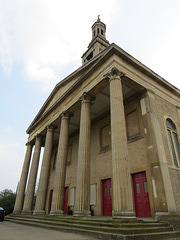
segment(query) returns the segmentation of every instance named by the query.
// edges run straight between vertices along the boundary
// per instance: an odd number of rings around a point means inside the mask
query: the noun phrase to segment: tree
[[[7,214],[11,214],[13,212],[16,196],[15,192],[14,194],[13,191],[10,189],[6,189],[0,192],[0,207],[3,207],[6,213]]]

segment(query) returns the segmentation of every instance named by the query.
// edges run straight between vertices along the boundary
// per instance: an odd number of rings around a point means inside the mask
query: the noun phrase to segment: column
[[[112,184],[113,188],[113,216],[118,218],[123,218],[134,217],[135,215],[133,208],[132,191],[130,169],[129,164],[127,142],[126,128],[125,117],[123,99],[122,87],[121,78],[122,74],[114,67],[109,75],[110,85],[110,104],[111,126],[111,134],[112,156],[112,170],[113,174],[112,178],[113,178]]]
[[[86,93],[84,93],[80,100],[81,100],[81,110],[80,123],[79,144],[78,154],[77,175],[76,192],[75,209],[74,216],[90,216],[90,146],[90,140],[91,136],[90,133],[91,122],[90,117],[90,109],[91,97]]]
[[[21,175],[19,184],[17,193],[16,200],[14,208],[13,214],[17,214],[21,213],[23,206],[24,197],[26,184],[28,175],[29,168],[30,162],[32,151],[32,147],[33,147],[31,143],[27,143],[26,146],[27,146],[26,151],[24,162]]]
[[[49,172],[51,156],[53,144],[53,140],[54,130],[53,126],[48,126],[47,129],[45,144],[44,152],[43,157],[41,170],[39,182],[39,186],[38,187],[36,200],[34,213],[32,214],[45,214],[45,206],[47,189]]]
[[[63,205],[64,193],[65,183],[66,169],[66,165],[68,146],[68,141],[69,125],[69,121],[71,114],[68,112],[64,112],[60,115],[61,119],[60,135],[59,137],[58,150],[57,155],[56,166],[54,182],[53,194],[51,211],[50,214],[53,215],[63,215]]]
[[[160,123],[159,122],[158,115],[157,102],[156,97],[153,91],[147,90],[144,96],[140,101],[141,105],[142,117],[144,128],[146,144],[147,144],[147,155],[150,168],[151,177],[153,193],[154,212],[157,217],[163,215],[177,212],[176,208],[174,196],[169,173],[162,136]]]
[[[30,173],[27,188],[24,203],[23,209],[22,213],[27,214],[31,214],[32,212],[32,207],[34,195],[35,187],[36,180],[38,167],[40,154],[41,146],[41,137],[37,135],[35,143],[35,147],[33,155],[33,157],[31,165]]]

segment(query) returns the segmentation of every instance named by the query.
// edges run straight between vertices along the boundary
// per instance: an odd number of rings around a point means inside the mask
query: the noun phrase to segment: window
[[[87,57],[86,59],[89,61],[92,57],[93,59],[93,50]]]
[[[101,35],[103,35],[103,30],[101,28]]]
[[[136,191],[138,195],[140,192],[140,187],[139,183],[136,183]]]
[[[126,119],[127,131],[127,135],[128,141],[133,141],[139,139],[140,135],[140,130],[139,125],[138,114],[137,110],[135,110],[131,112],[126,115]]]
[[[100,143],[101,147],[101,151],[104,151],[110,149],[110,136],[111,138],[110,133],[110,124],[108,124],[104,126],[101,128],[101,134],[100,138],[101,144]]]
[[[166,126],[168,134],[169,143],[171,148],[172,157],[173,157],[174,164],[176,167],[180,167],[180,150],[178,141],[178,137],[176,127],[174,123],[169,119],[167,119],[166,122]]]

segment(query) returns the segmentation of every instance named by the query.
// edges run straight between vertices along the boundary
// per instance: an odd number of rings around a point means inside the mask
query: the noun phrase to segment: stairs
[[[14,215],[8,215],[4,220],[9,221],[16,223],[23,224],[36,227],[39,227],[67,232],[79,233],[80,234],[89,235],[99,239],[108,240],[116,239],[131,240],[152,240],[176,239],[180,239],[180,231],[177,230],[175,231],[172,226],[167,223],[163,222],[159,222],[155,220],[145,220],[147,221],[138,220],[116,219],[101,217],[78,218],[70,216],[38,216]]]

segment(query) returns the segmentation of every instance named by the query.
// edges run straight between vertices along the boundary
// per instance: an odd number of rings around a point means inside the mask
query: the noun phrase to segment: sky
[[[179,68],[180,44],[180,0],[174,0],[75,0],[0,0],[0,117],[0,190],[9,189],[16,191],[17,186],[20,176],[26,149],[26,144],[28,137],[26,131],[28,127],[56,84],[62,80],[81,65],[81,56],[87,49],[88,44],[91,40],[91,27],[100,13],[100,20],[106,24],[106,37],[109,42],[116,44],[173,85],[180,89]]]

